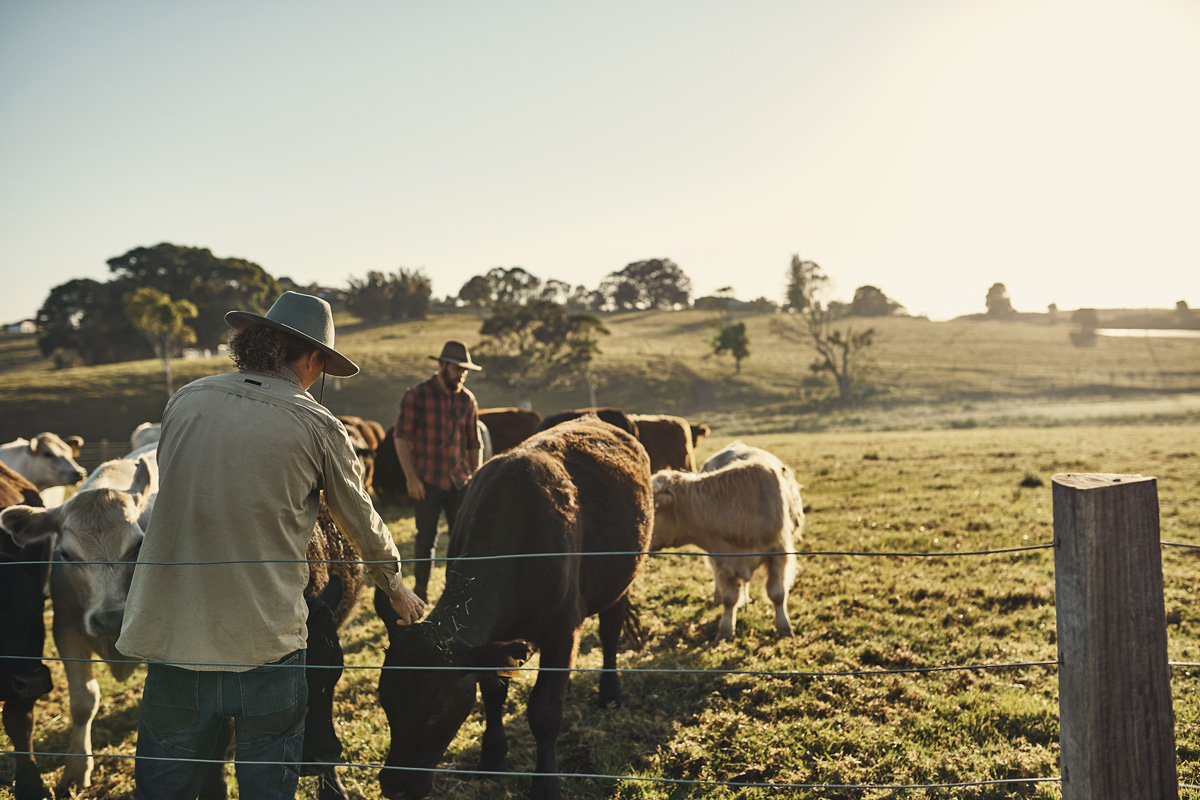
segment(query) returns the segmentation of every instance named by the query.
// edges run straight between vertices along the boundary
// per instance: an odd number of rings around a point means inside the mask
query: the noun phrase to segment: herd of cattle
[[[533,410],[482,409],[479,416],[485,463],[472,480],[450,538],[444,591],[424,621],[401,627],[387,600],[377,593],[375,605],[390,638],[383,665],[379,681],[379,699],[391,729],[391,745],[379,779],[384,797],[422,797],[432,788],[432,772],[475,703],[477,687],[486,713],[480,769],[499,772],[508,768],[502,714],[512,671],[539,651],[540,666],[526,714],[537,745],[533,798],[559,797],[555,745],[583,621],[597,615],[603,656],[600,704],[620,703],[615,657],[620,634],[637,626],[627,594],[649,551],[692,544],[709,553],[715,605],[724,606],[717,639],[731,638],[754,571],[764,564],[778,635],[792,634],[785,603],[795,570],[794,542],[804,523],[799,487],[790,469],[769,452],[734,441],[697,468],[695,450],[709,427],[666,415],[631,415],[613,408],[577,409],[542,418]],[[76,461],[83,440],[46,433],[0,445],[0,604],[0,701],[15,760],[15,795],[19,800],[48,797],[33,757],[34,702],[51,690],[50,673],[42,663],[46,587],[53,610],[53,637],[67,677],[72,725],[61,788],[88,787],[93,766],[90,729],[101,699],[92,671],[95,655],[123,682],[137,666],[115,650],[129,584],[157,489],[157,424],[145,423],[133,432],[129,455],[100,464],[89,477]],[[351,613],[363,586],[363,569],[323,503],[307,555],[310,562],[308,679],[310,695],[304,751],[305,774],[319,775],[322,799],[347,797],[333,767],[343,756],[332,718],[333,693],[343,662],[338,630]],[[370,419],[340,417],[362,463],[365,486],[381,505],[404,504],[408,494],[389,431]],[[216,768],[200,797],[225,797],[222,772]],[[49,489],[78,484],[73,494],[59,505]]]

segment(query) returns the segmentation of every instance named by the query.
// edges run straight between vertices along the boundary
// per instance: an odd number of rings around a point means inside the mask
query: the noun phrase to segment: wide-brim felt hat
[[[451,362],[470,370],[482,370],[482,367],[471,361],[469,350],[463,342],[455,340],[449,340],[444,344],[441,355],[428,357],[434,360]]]
[[[326,355],[325,372],[331,376],[348,377],[359,373],[359,366],[335,349],[335,331],[331,307],[328,302],[316,296],[288,291],[279,297],[265,315],[242,311],[230,311],[225,316],[226,322],[233,328],[239,331],[253,324],[265,325],[296,337],[314,346]]]

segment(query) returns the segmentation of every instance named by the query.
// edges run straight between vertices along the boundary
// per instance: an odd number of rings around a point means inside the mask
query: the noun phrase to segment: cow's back
[[[640,568],[649,545],[652,510],[648,456],[633,437],[602,422],[584,419],[557,426],[488,461],[473,479],[455,524],[451,556],[467,556],[448,568],[446,595],[438,604],[477,595],[507,606],[495,612],[512,624],[495,634],[537,640],[537,632],[523,627],[529,621],[546,622],[546,610],[568,602],[588,616],[614,605],[624,594]],[[620,554],[561,559],[534,557],[472,561],[470,557],[534,554],[616,553]]]

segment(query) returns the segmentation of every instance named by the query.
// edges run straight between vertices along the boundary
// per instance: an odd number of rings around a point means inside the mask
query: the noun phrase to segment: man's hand
[[[414,480],[410,479],[406,480],[408,493],[413,500],[419,502],[425,500],[425,494],[424,483],[419,478]]]
[[[400,625],[407,625],[419,621],[424,613],[427,604],[402,583],[397,590],[389,595],[389,600],[393,610],[398,614]]]

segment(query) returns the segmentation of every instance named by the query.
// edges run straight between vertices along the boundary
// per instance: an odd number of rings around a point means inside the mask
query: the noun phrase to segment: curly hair
[[[239,370],[245,370],[277,374],[285,367],[316,348],[309,343],[270,326],[259,324],[252,324],[235,333],[229,341],[230,356]]]

